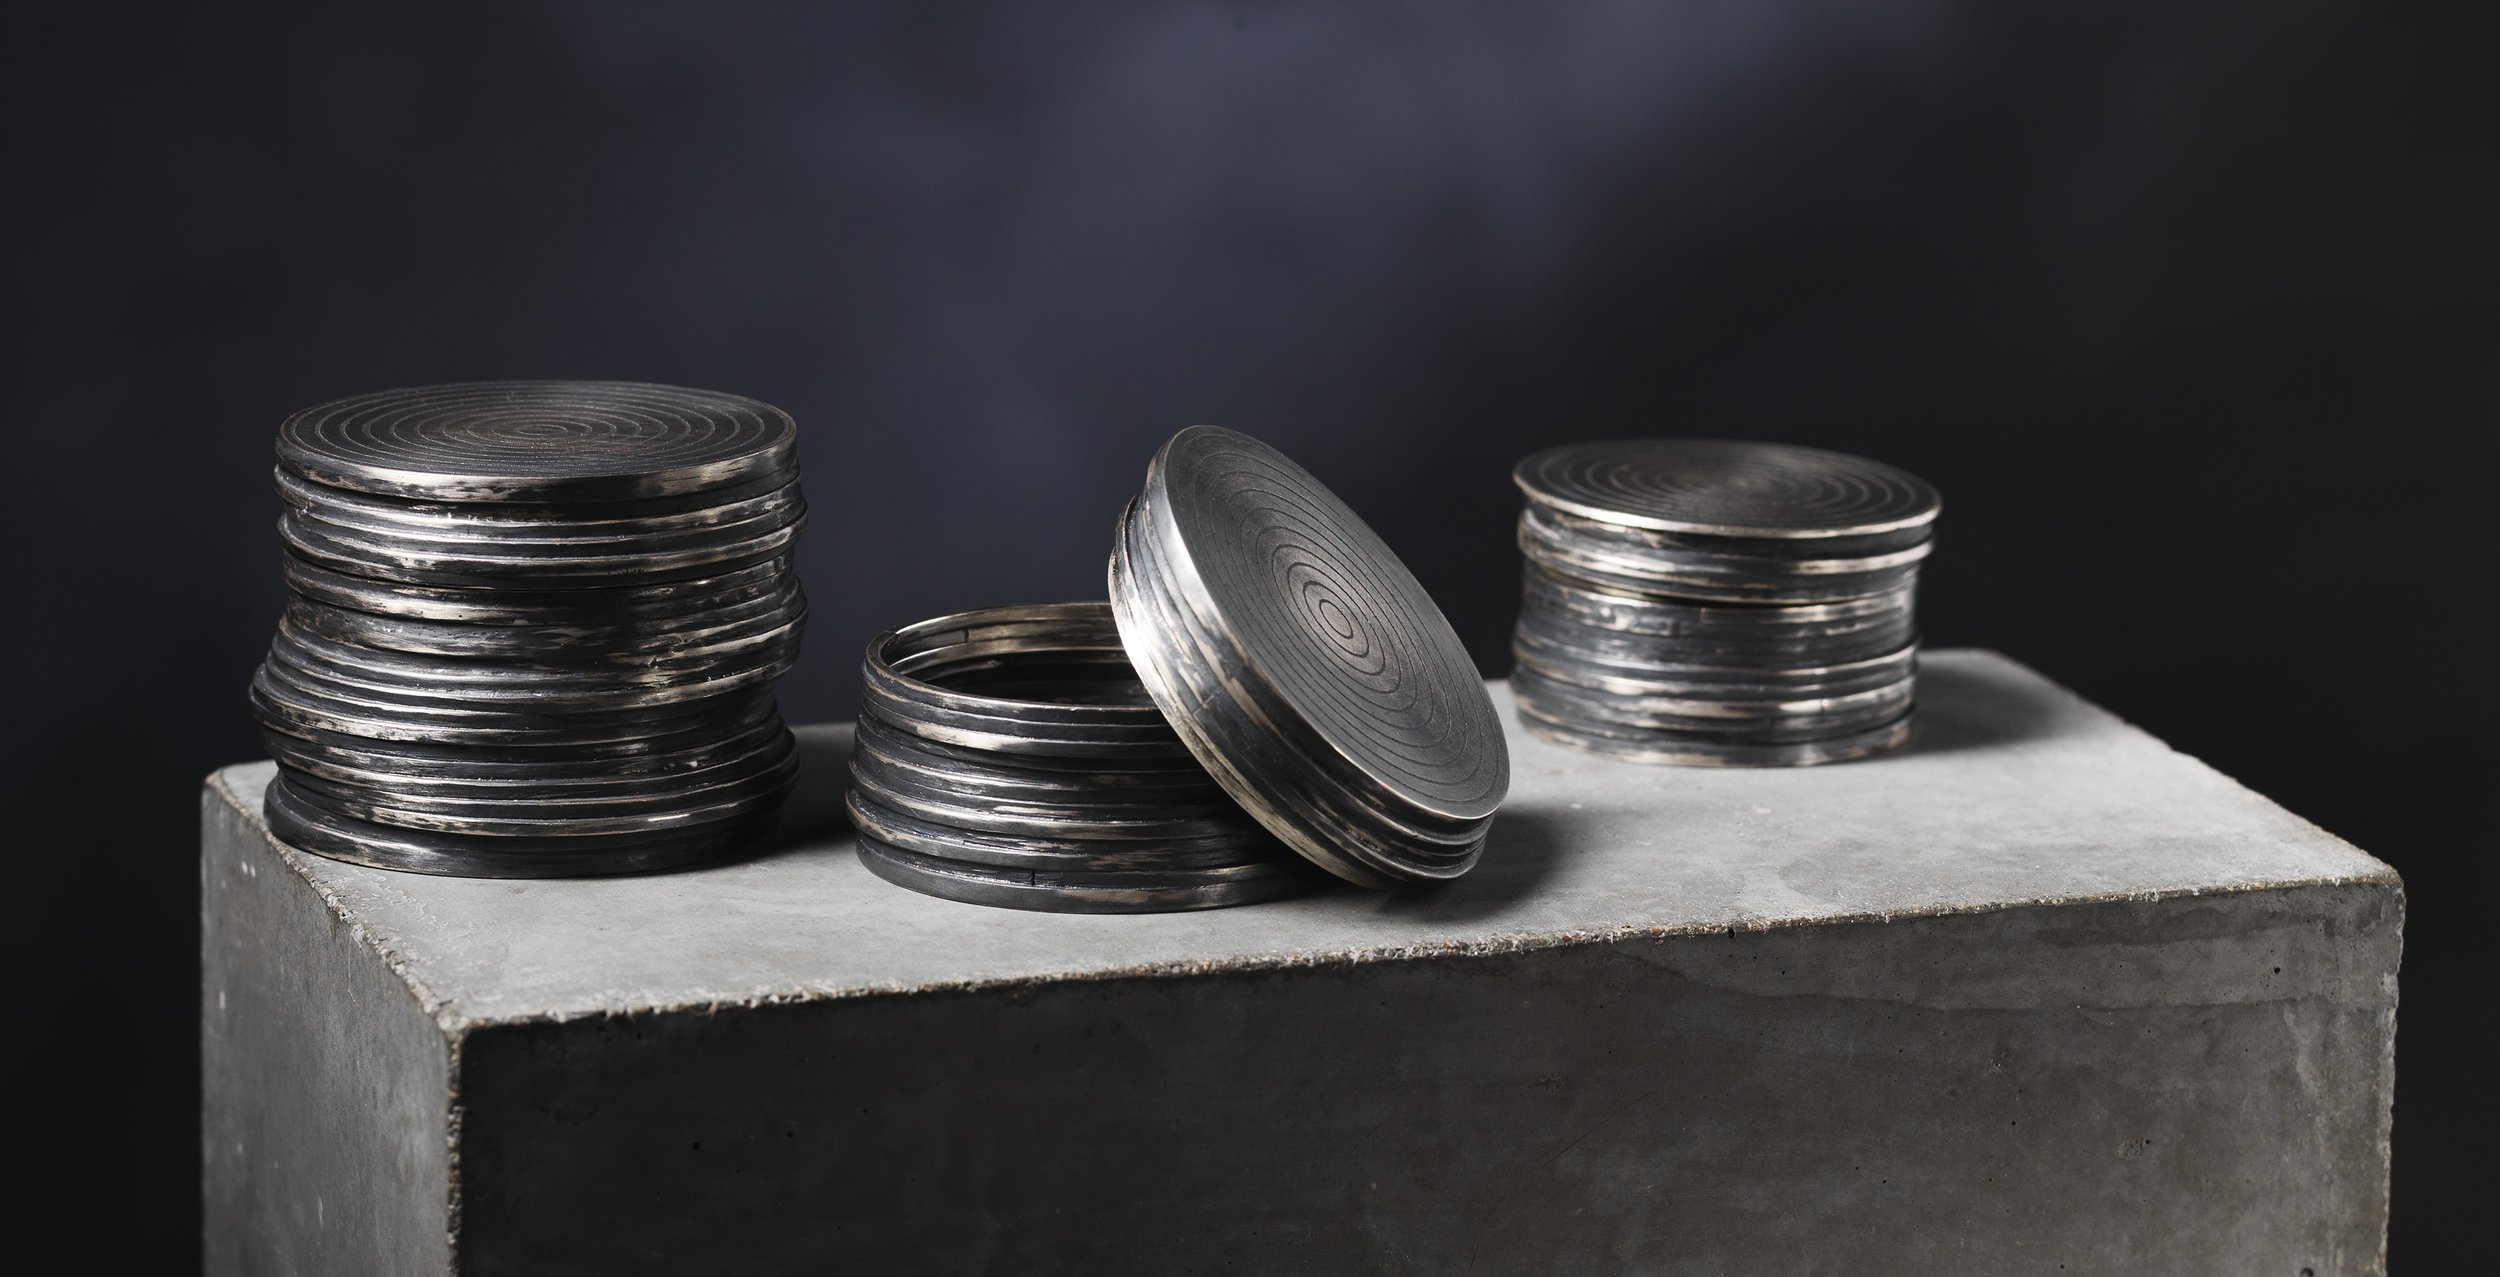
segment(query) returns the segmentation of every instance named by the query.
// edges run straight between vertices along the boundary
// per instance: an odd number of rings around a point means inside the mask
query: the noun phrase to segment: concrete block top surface
[[[781,831],[753,857],[717,868],[651,877],[533,881],[440,878],[367,869],[282,849],[284,860],[384,959],[447,1030],[508,1021],[1142,974],[1297,966],[1535,948],[1627,938],[2343,882],[2398,883],[2389,867],[2001,655],[1961,649],[1922,658],[1918,736],[1906,750],[1873,760],[1794,770],[1700,770],[1616,763],[1535,740],[1520,731],[1500,686],[1515,781],[1479,868],[1456,883],[1386,894],[1333,885],[1291,900],[1196,913],[1131,916],[1054,915],[977,907],[922,896],[875,879],[856,860],[840,806],[849,726],[801,728],[806,770]],[[255,822],[273,763],[230,766],[209,778],[215,793]]]

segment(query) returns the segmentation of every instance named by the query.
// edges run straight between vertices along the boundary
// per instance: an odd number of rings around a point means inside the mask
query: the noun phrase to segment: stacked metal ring
[[[1155,703],[1224,788],[1298,853],[1340,877],[1375,889],[1457,877],[1474,865],[1510,781],[1500,720],[1471,658],[1427,593],[1380,538],[1320,482],[1265,443],[1231,431],[1198,425],[1176,434],[1154,457],[1144,489],[1123,514],[1110,567],[1110,591],[1122,639]]]
[[[806,609],[790,559],[804,516],[791,419],[773,407],[731,395],[625,383],[529,382],[422,387],[350,398],[300,412],[280,427],[277,474],[290,605],[249,695],[279,773],[265,800],[273,830],[286,841],[325,856],[392,869],[467,876],[536,877],[651,871],[719,857],[769,830],[796,774],[797,749],[774,704],[774,684],[796,657]]]
[[[1512,685],[1524,726],[1547,739],[1638,761],[1691,765],[1794,766],[1859,758],[1895,747],[1909,737],[1915,673],[1915,585],[1942,504],[1930,485],[1896,468],[1842,454],[1786,445],[1696,440],[1631,440],[1566,445],[1521,461],[1513,476],[1528,500],[1518,530],[1526,565]]]
[[[864,694],[848,800],[864,865],[886,880],[932,895],[975,903],[1054,912],[1133,913],[1218,907],[1272,898],[1309,888],[1317,876],[1237,806],[1195,760],[1150,700],[1122,649],[1108,605],[1094,602],[999,608],[937,618],[881,635],[870,644],[863,666]]]

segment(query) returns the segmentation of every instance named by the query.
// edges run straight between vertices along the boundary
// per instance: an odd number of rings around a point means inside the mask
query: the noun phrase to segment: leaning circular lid
[[[1896,467],[1852,455],[1799,446],[1741,441],[1674,439],[1629,439],[1568,444],[1536,452],[1517,464],[1513,479],[1531,501],[1567,514],[1620,526],[1675,533],[1784,539],[1853,536],[1912,529],[1933,523],[1941,508],[1940,496],[1928,483]]]
[[[1150,695],[1197,758],[1253,816],[1296,851],[1340,876],[1370,886],[1456,877],[1473,864],[1508,785],[1509,769],[1501,722],[1470,657],[1424,589],[1374,532],[1317,480],[1271,447],[1237,432],[1199,425],[1173,436],[1151,462],[1144,489],[1122,516],[1110,570],[1110,590],[1121,639]]]
[[[280,469],[317,483],[358,492],[434,501],[585,502],[626,501],[776,484],[794,472],[796,431],[792,418],[768,404],[729,394],[639,383],[570,381],[464,383],[396,389],[336,400],[296,413],[280,426],[277,447]]]

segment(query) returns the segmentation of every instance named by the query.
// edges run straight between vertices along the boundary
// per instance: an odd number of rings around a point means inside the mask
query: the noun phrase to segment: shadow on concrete
[[[1908,753],[1940,753],[2011,746],[2047,737],[2055,732],[2064,698],[2034,695],[2006,696],[2002,682],[1963,667],[1922,664],[1918,673],[1916,721]]]
[[[774,830],[737,861],[742,861],[780,854],[849,835],[849,819],[845,810],[852,745],[851,726],[843,724],[833,728],[811,728],[799,733],[800,762],[795,787]]]
[[[1495,818],[1484,854],[1473,870],[1455,881],[1404,888],[1382,899],[1379,913],[1433,922],[1471,922],[1494,918],[1534,895],[1558,867],[1567,842],[1562,833],[1568,817],[1536,809],[1505,807]]]

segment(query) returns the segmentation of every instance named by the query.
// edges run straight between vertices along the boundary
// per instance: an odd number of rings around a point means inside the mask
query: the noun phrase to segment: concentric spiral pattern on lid
[[[1746,538],[1814,538],[1870,535],[1931,525],[1942,505],[1932,486],[1898,468],[1846,454],[1793,445],[1718,440],[1634,439],[1568,444],[1536,452],[1516,465],[1514,480],[1531,501],[1581,518],[1633,528]]]
[[[788,471],[795,455],[796,428],[789,416],[770,405],[735,395],[640,383],[520,381],[467,383],[397,389],[336,400],[296,413],[281,426],[277,443],[281,469],[317,483],[358,492],[437,501],[625,501],[728,489]]]
[[[1372,886],[1457,876],[1471,866],[1508,785],[1508,761],[1497,715],[1469,657],[1438,608],[1377,535],[1312,476],[1265,444],[1234,432],[1201,425],[1175,435],[1154,457],[1145,489],[1123,517],[1110,576],[1121,634],[1149,691],[1195,754],[1241,803],[1295,850],[1343,877]]]

